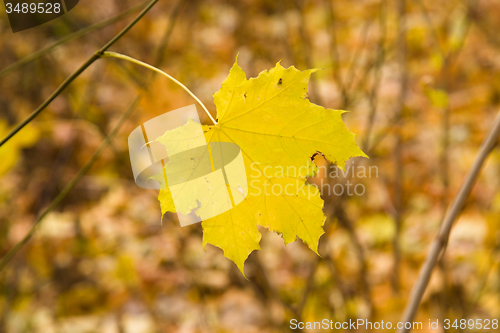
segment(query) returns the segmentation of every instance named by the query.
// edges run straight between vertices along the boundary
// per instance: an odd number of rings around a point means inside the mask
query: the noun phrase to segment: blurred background
[[[0,149],[0,253],[2,257],[27,234],[39,216],[74,177],[85,166],[137,96],[142,96],[135,110],[71,192],[42,221],[33,237],[0,274],[0,332],[121,332],[289,332],[292,317],[300,321],[365,319],[398,322],[431,242],[444,215],[498,111],[500,100],[500,15],[500,3],[494,0],[404,1],[386,0],[247,0],[161,1],[110,49],[158,66],[185,84],[216,114],[212,94],[218,90],[238,54],[238,62],[250,78],[280,62],[286,67],[293,65],[299,69],[322,68],[310,80],[309,100],[328,108],[350,110],[342,117],[370,159],[352,159],[352,166],[377,166],[378,173],[369,178],[332,177],[323,182],[363,184],[364,195],[337,195],[325,193],[326,234],[321,237],[318,257],[299,240],[285,247],[280,236],[262,228],[261,250],[251,254],[245,268],[247,280],[220,250],[210,245],[203,252],[201,224],[180,228],[175,214],[167,214],[162,222],[157,190],[144,190],[134,184],[127,146],[127,135],[143,122],[163,113],[195,103],[180,87],[140,67],[114,59],[99,59],[73,82],[40,116]],[[0,14],[0,133],[1,137],[39,106],[66,78],[133,19],[146,3],[129,0],[86,0],[66,15],[39,27],[13,34],[4,10]],[[416,320],[426,324],[429,319],[492,319],[500,317],[499,229],[500,225],[500,153],[494,149],[473,190],[426,291]],[[202,122],[210,123],[205,114],[198,108]]]

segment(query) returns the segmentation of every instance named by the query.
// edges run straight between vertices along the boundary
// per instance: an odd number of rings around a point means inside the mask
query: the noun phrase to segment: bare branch
[[[413,288],[402,318],[401,322],[411,322],[416,313],[434,268],[440,255],[448,241],[453,224],[460,214],[466,200],[478,176],[483,164],[495,145],[500,135],[500,111],[490,131],[482,144],[479,152],[466,176],[464,181],[452,203],[442,223],[439,231],[431,246],[420,272],[418,279]],[[411,331],[408,329],[401,329],[398,333],[405,333]]]
[[[395,161],[396,173],[394,191],[394,196],[393,200],[396,211],[395,217],[395,235],[393,241],[394,262],[393,273],[391,280],[392,287],[395,292],[399,292],[399,272],[400,256],[399,241],[402,225],[402,217],[403,205],[402,201],[403,189],[403,170],[402,151],[403,147],[402,130],[402,122],[398,122],[397,141],[395,151]],[[398,20],[397,53],[400,70],[400,77],[399,79],[400,91],[396,106],[396,117],[402,120],[407,88],[406,46],[406,29],[405,22],[406,0],[397,0]]]
[[[94,54],[60,85],[52,95],[47,99],[34,111],[30,115],[13,129],[0,143],[0,147],[2,146],[11,138],[25,126],[29,123],[42,111],[76,78],[86,69],[98,59],[102,56],[102,54],[121,38],[124,35],[151,9],[158,0],[152,0],[136,18],[131,22],[119,33],[111,40]]]
[[[0,260],[0,273],[9,262],[16,254],[31,238],[34,234],[37,228],[45,216],[57,206],[74,187],[90,168],[104,150],[111,142],[114,137],[125,121],[136,107],[141,97],[137,96],[126,112],[122,116],[117,124],[109,135],[107,135],[101,145],[88,162],[82,167],[74,178],[59,194],[50,204],[46,210],[41,214],[26,236]],[[165,49],[174,25],[179,12],[174,10],[171,15],[171,19],[167,30],[169,33],[165,37],[160,44],[159,49]],[[178,6],[185,0],[179,0],[177,7]],[[150,7],[155,3],[150,3]],[[157,63],[161,62],[160,58]],[[147,11],[147,7],[143,12]]]
[[[117,15],[108,19],[96,23],[75,32],[71,34],[67,35],[56,42],[41,49],[27,56],[12,64],[0,71],[0,78],[32,62],[46,54],[52,51],[58,47],[66,43],[88,34],[92,32],[108,26],[136,12],[144,6],[145,2],[128,9],[124,12]]]
[[[373,127],[377,108],[378,92],[381,80],[381,69],[385,59],[385,45],[387,30],[386,24],[387,16],[387,3],[385,0],[380,3],[379,8],[379,24],[381,32],[381,35],[378,42],[378,46],[377,53],[374,66],[374,81],[373,86],[369,95],[370,109],[368,117],[368,121],[366,129],[362,146],[364,150],[368,149],[370,141],[371,131]]]

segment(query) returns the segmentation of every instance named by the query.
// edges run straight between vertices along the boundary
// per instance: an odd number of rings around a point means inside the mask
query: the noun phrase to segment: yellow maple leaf
[[[324,232],[323,225],[326,218],[323,212],[324,203],[317,188],[307,183],[307,177],[314,175],[318,168],[311,161],[311,156],[320,151],[328,160],[342,168],[350,157],[366,156],[356,144],[353,133],[348,130],[341,118],[343,111],[323,108],[310,102],[307,97],[307,86],[310,76],[315,70],[298,71],[295,67],[284,68],[279,63],[271,70],[261,72],[257,78],[247,79],[243,70],[235,63],[221,88],[214,96],[218,118],[217,125],[202,127],[207,143],[230,142],[240,147],[248,180],[248,195],[233,208],[219,215],[202,221],[203,233],[203,245],[212,244],[222,249],[225,256],[234,262],[243,274],[245,260],[252,251],[259,249],[261,235],[256,226],[260,225],[282,235],[285,244],[293,242],[298,238],[302,239],[313,251],[317,253],[319,239]],[[168,187],[161,190],[159,197],[163,214],[167,211],[175,212],[175,207]]]

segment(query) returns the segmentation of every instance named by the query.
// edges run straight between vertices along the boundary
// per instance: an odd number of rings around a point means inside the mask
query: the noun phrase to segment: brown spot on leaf
[[[316,151],[318,152],[316,152],[311,156],[310,157],[311,161],[314,161],[314,158],[319,155],[325,158],[326,158],[324,154],[320,152]]]

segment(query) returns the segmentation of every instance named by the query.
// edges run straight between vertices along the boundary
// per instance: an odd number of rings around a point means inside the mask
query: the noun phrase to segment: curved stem
[[[103,58],[116,58],[129,61],[136,64],[154,71],[163,75],[178,85],[197,101],[215,125],[217,125],[216,121],[206,107],[197,96],[193,93],[183,84],[170,75],[163,71],[153,66],[131,57],[119,53],[113,52],[105,52],[100,56]]]

